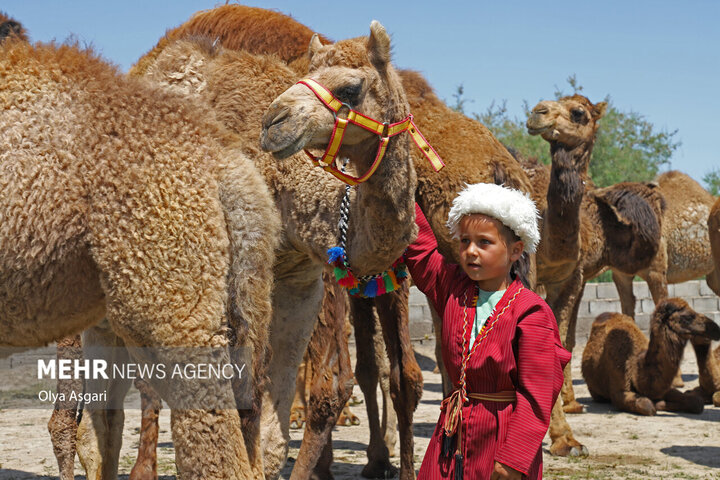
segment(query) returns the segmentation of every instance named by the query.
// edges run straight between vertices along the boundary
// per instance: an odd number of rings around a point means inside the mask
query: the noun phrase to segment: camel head
[[[720,340],[720,327],[711,319],[704,315],[697,313],[690,307],[686,301],[679,298],[670,298],[662,301],[658,304],[654,312],[651,322],[651,330],[655,324],[663,326],[673,332],[681,338],[685,340],[695,337],[702,337],[711,340]]]
[[[2,12],[0,12],[0,42],[7,38],[15,38],[24,41],[29,41],[26,32],[21,23],[19,23]]]
[[[569,149],[573,149],[584,144],[592,144],[599,124],[598,120],[604,115],[607,105],[605,101],[594,105],[584,96],[576,94],[553,101],[542,101],[533,108],[526,123],[529,135],[540,135],[551,144],[558,143],[563,145]]]
[[[323,45],[316,35],[311,39],[309,50],[310,64],[308,76],[329,90],[335,98],[344,104],[337,116],[344,118],[350,108],[379,122],[394,123],[408,116],[409,109],[401,83],[390,62],[390,38],[383,26],[375,20],[370,26],[370,37],[362,37],[338,42],[331,45]],[[286,90],[269,106],[264,115],[261,147],[278,158],[285,158],[303,149],[323,149],[328,145],[335,126],[335,115],[315,94],[308,86],[298,83]],[[349,158],[359,169],[375,155],[379,139],[378,135],[349,123],[338,155]]]

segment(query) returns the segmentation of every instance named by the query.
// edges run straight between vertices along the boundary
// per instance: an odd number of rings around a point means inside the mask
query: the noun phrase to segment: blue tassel
[[[369,298],[373,298],[377,296],[377,284],[374,278],[367,283],[364,290],[362,294]]]
[[[330,248],[327,252],[329,258],[327,263],[332,264],[338,260],[342,261],[345,256],[345,252],[343,248],[339,246]]]

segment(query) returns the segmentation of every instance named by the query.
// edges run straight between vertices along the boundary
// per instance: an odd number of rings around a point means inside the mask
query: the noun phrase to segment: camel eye
[[[585,111],[581,109],[576,108],[571,110],[571,112],[572,120],[576,122],[580,122],[585,119]]]
[[[340,101],[349,105],[354,106],[358,104],[359,100],[362,90],[363,82],[361,81],[358,83],[352,84],[339,87],[334,90],[334,94]]]

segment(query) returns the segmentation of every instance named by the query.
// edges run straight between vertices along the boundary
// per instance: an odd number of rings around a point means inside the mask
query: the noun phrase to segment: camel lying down
[[[606,312],[598,316],[594,322],[582,359],[582,373],[594,400],[602,402],[609,401],[620,410],[646,415],[654,415],[657,410],[680,411],[691,413],[700,413],[704,410],[701,397],[671,388],[673,379],[678,369],[685,346],[690,338],[720,339],[720,327],[709,318],[696,312],[682,299],[671,298],[661,301],[657,306],[650,321],[650,339],[648,340],[631,317],[622,314]]]

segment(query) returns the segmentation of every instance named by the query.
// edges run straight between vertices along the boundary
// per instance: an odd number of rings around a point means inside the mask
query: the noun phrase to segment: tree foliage
[[[675,138],[678,130],[669,132],[664,130],[657,131],[652,123],[639,113],[632,111],[625,112],[617,108],[609,96],[604,99],[608,104],[605,115],[600,121],[599,127],[590,165],[590,174],[597,186],[605,186],[624,181],[645,181],[652,180],[664,166],[669,166],[671,156],[681,142]],[[499,104],[493,101],[489,107],[481,114],[474,113],[472,116],[489,128],[502,143],[517,150],[526,157],[536,157],[545,163],[550,163],[548,143],[538,136],[530,136],[526,131],[525,118],[511,118],[508,113],[505,100]],[[463,113],[468,102],[463,96],[464,90],[461,85],[454,95],[455,101],[455,109]],[[582,93],[582,88],[573,74],[566,80],[574,93]],[[559,99],[567,94],[556,87],[555,98]],[[530,107],[527,101],[523,101],[525,117],[530,113]],[[720,172],[715,172],[715,181],[719,180]]]
[[[714,196],[720,196],[720,169],[716,168],[711,171],[707,173],[703,176],[703,181],[706,185],[707,190]]]

